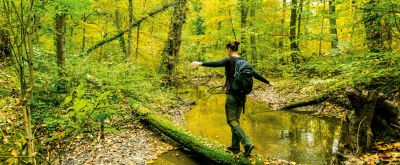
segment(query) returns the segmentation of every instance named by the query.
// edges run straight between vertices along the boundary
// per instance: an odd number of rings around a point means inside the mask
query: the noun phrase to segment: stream
[[[338,121],[325,120],[308,115],[281,111],[272,111],[266,103],[257,101],[248,96],[246,104],[245,114],[241,116],[240,122],[242,127],[254,144],[255,148],[252,153],[262,155],[266,157],[288,160],[301,164],[328,164],[338,149],[338,141],[340,137],[340,127]],[[206,87],[201,86],[191,89],[179,90],[180,97],[190,100],[195,100],[196,104],[185,115],[185,123],[184,127],[196,135],[201,136],[225,145],[229,147],[231,140],[231,134],[230,129],[226,122],[224,106],[225,102],[225,94],[209,94]],[[162,155],[155,161],[155,164],[202,164],[200,159],[189,155],[184,152],[175,150]]]

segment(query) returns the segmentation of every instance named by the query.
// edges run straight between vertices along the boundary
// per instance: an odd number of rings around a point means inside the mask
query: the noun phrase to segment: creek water
[[[337,121],[329,121],[308,115],[278,111],[272,111],[266,103],[257,101],[248,96],[246,104],[245,113],[241,115],[240,124],[254,144],[255,148],[252,153],[259,154],[267,157],[287,160],[302,164],[328,164],[337,151],[339,136],[340,138],[340,127]],[[231,142],[231,132],[229,127],[226,122],[225,111],[224,106],[226,97],[225,94],[211,94],[206,91],[206,87],[201,86],[194,89],[180,90],[180,96],[186,99],[195,100],[196,104],[185,115],[185,123],[184,127],[196,135],[201,136],[225,145],[229,146]],[[200,163],[196,159],[179,152],[178,157],[170,153],[161,155],[155,164],[164,164],[169,160],[173,160],[172,164],[195,164]]]

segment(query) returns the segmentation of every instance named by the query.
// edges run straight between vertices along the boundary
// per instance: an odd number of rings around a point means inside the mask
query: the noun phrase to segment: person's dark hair
[[[238,47],[240,43],[239,41],[229,41],[226,45],[227,50],[228,48],[232,50],[233,51],[238,51]]]

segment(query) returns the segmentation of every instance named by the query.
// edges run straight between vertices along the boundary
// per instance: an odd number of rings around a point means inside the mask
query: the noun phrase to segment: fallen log
[[[276,110],[287,110],[295,108],[307,106],[312,105],[318,104],[323,102],[327,100],[329,98],[325,95],[320,97],[310,99],[305,101],[298,102],[285,105],[278,109]]]
[[[198,137],[186,131],[181,127],[174,124],[170,121],[163,118],[155,114],[148,109],[142,106],[136,104],[130,101],[131,106],[134,110],[135,115],[137,115],[143,124],[150,125],[168,137],[176,142],[183,147],[200,155],[216,163],[221,164],[263,164],[262,156],[254,156],[256,162],[251,162],[248,158],[242,157],[237,157],[225,151],[223,146],[210,141],[204,138]]]

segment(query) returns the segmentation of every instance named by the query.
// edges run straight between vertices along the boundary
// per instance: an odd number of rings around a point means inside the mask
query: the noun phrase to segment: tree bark
[[[249,1],[247,0],[240,0],[241,16],[241,44],[240,49],[241,47],[241,53],[240,53],[242,57],[246,58],[247,56],[247,22],[247,18],[249,11]]]
[[[322,14],[321,26],[319,40],[319,54],[321,57],[322,53],[322,47],[323,33],[324,27],[325,17],[324,12]],[[323,11],[326,11],[325,10],[326,4],[326,0],[321,1],[323,2]]]
[[[125,40],[123,35],[119,37],[120,48],[124,55],[125,54],[127,57],[127,58],[129,57],[128,52],[126,46]],[[115,22],[114,22],[117,29],[117,32],[120,32],[121,30],[121,23],[120,12],[117,8],[117,10],[115,10]],[[128,31],[128,35],[129,33],[131,31]]]
[[[297,5],[297,0],[292,0],[291,5],[291,9],[290,26],[290,32],[289,36],[290,42],[290,47],[292,52],[291,54],[292,58],[292,62],[296,64],[299,63],[298,57],[299,48],[297,43],[296,30],[297,13],[297,9],[298,3]]]
[[[150,110],[140,106],[136,106],[131,104],[131,106],[136,107],[134,112],[138,116],[142,123],[149,125],[153,127],[168,137],[175,141],[180,145],[185,148],[202,156],[209,160],[210,160],[218,164],[251,164],[252,162],[249,161],[249,159],[242,157],[237,158],[221,149],[223,147],[216,147],[217,143],[212,146],[208,146],[207,144],[214,144],[206,139],[200,137],[196,137],[196,136],[186,131],[182,128],[174,124],[168,120],[159,117],[151,112]],[[255,157],[257,162],[253,162],[253,163],[262,164],[263,160],[257,155]]]
[[[62,71],[64,66],[65,60],[65,37],[66,19],[66,14],[64,13],[60,13],[56,14],[56,50],[57,60],[57,64],[60,69],[60,71]]]
[[[89,54],[92,51],[100,47],[101,46],[117,39],[123,35],[130,30],[138,26],[140,23],[149,18],[168,9],[168,8],[176,5],[176,3],[172,3],[164,5],[158,9],[154,10],[148,14],[139,19],[132,24],[127,28],[118,33],[111,37],[98,42],[94,45],[87,49],[81,53],[81,56]]]
[[[329,17],[330,25],[331,43],[331,48],[334,49],[338,49],[338,36],[337,32],[336,15],[336,4],[335,0],[329,0]]]
[[[168,85],[172,85],[175,68],[175,66],[178,60],[182,34],[183,26],[185,22],[187,9],[186,4],[187,0],[176,0],[177,4],[174,8],[173,14],[171,18],[171,22],[169,30],[168,39],[167,39],[165,47],[162,54],[161,64],[158,71],[159,73],[163,73],[167,75],[168,77],[167,76]]]
[[[250,9],[250,27],[251,31],[250,38],[251,51],[251,55],[253,62],[257,63],[257,53],[256,38],[256,34],[255,36],[256,29],[254,25],[256,18],[256,6],[255,2],[252,1],[252,3]]]
[[[136,61],[138,60],[139,46],[140,39],[139,41],[140,37],[140,25],[139,23],[137,27],[136,38],[136,47],[135,51]]]

